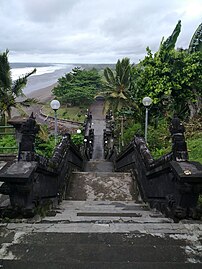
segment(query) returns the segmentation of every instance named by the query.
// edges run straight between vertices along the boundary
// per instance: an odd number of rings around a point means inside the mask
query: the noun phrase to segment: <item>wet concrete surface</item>
[[[94,130],[94,144],[93,151],[92,160],[98,160],[104,159],[104,155],[103,138],[103,131],[106,127],[105,117],[103,113],[103,104],[105,104],[101,101],[95,101],[92,105],[90,109],[90,110],[92,113],[92,127]]]
[[[67,199],[76,200],[102,200],[107,201],[105,200],[115,201],[119,200],[120,201],[133,201],[133,181],[130,173],[125,173],[103,172],[74,172],[72,176],[71,182],[70,189]]]

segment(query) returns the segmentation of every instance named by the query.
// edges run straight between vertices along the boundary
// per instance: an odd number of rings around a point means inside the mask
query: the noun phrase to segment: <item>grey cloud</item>
[[[173,0],[124,0],[19,0],[1,0],[0,7],[0,25],[4,25],[0,29],[0,51],[9,49],[14,60],[27,61],[38,58],[36,61],[44,60],[49,61],[64,61],[65,55],[74,62],[78,60],[85,61],[99,62],[114,61],[122,57],[131,57],[132,61],[137,61],[146,54],[145,50],[148,45],[155,52],[158,48],[162,37],[170,35],[179,19],[182,19],[182,29],[178,41],[178,46],[187,47],[191,37],[197,27],[201,22],[201,13],[196,10],[195,15],[193,6],[200,2],[202,7],[202,0],[192,0],[193,12],[188,12],[187,6],[191,2],[188,0],[179,1]]]
[[[58,1],[52,0],[33,0],[35,1],[20,0],[23,2],[24,12],[25,12],[28,19],[37,23],[45,22],[46,23],[51,23],[54,21],[59,19],[60,17],[67,16],[69,12],[71,12],[72,8],[79,3],[79,0],[75,1],[76,0],[56,0]]]

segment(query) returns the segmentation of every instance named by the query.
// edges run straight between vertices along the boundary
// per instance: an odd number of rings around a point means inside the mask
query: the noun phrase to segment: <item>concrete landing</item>
[[[187,253],[193,249],[187,245],[187,241],[183,239],[175,240],[172,236],[167,234],[162,237],[148,234],[141,235],[136,233],[132,234],[116,234],[104,233],[100,234],[90,233],[79,234],[75,233],[46,233],[21,234],[15,235],[7,234],[7,247],[5,247],[5,257],[0,261],[1,268],[8,269],[67,269],[128,269],[177,269],[186,269],[201,268],[199,263],[197,264],[191,263],[195,260]]]
[[[105,160],[93,160],[86,162],[86,164],[84,170],[86,172],[112,172],[114,171],[114,167],[113,163]]]
[[[130,173],[124,173],[102,172],[75,172],[72,174],[69,194],[67,195],[67,199],[74,200],[96,200],[127,201],[133,201],[133,181]]]

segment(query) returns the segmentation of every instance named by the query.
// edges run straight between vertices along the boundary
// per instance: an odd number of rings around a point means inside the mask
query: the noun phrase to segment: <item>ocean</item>
[[[78,65],[69,64],[53,63],[10,63],[11,67],[11,69],[12,79],[15,80],[24,75],[30,72],[35,68],[37,69],[36,73],[32,75],[28,78],[28,81],[26,86],[23,90],[23,91],[25,95],[34,91],[37,90],[44,88],[53,84],[57,82],[59,77],[61,77],[65,74],[71,72],[72,68],[73,68]]]

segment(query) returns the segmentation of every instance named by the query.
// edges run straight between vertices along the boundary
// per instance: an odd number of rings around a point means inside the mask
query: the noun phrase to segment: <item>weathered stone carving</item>
[[[127,171],[132,170],[138,183],[139,189],[142,196],[143,200],[164,213],[168,216],[176,219],[193,217],[191,218],[196,218],[200,216],[199,211],[197,211],[197,203],[199,195],[202,191],[202,166],[200,163],[188,161],[188,154],[184,134],[185,130],[184,126],[180,122],[179,118],[176,115],[173,119],[169,128],[172,138],[172,152],[163,156],[157,160],[154,160],[145,142],[144,138],[137,136],[135,136],[133,141],[129,145],[115,160],[116,171]]]
[[[35,153],[35,138],[39,128],[36,123],[33,113],[28,120],[20,120],[10,121],[16,128],[21,137],[20,141],[19,155],[18,160],[7,164],[0,172],[0,181],[4,182],[3,186],[0,190],[0,193],[8,194],[10,196],[10,200],[13,210],[18,210],[22,214],[27,214],[27,212],[34,214],[36,206],[49,200],[61,201],[67,189],[69,179],[72,169],[77,169],[81,170],[83,167],[83,159],[77,147],[71,142],[71,138],[69,134],[66,134],[63,138],[60,144],[56,147],[53,155],[50,159],[40,156]]]

